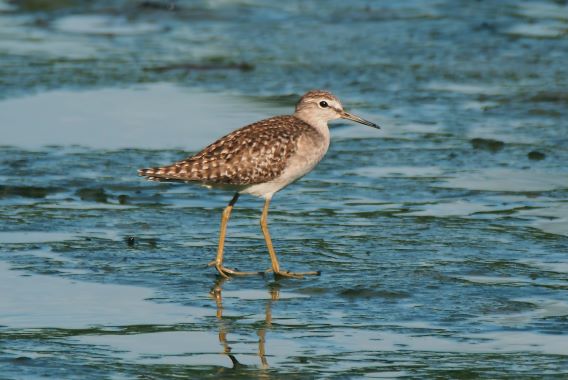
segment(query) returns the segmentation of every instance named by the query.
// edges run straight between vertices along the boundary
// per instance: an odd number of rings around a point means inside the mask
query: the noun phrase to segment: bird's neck
[[[329,132],[328,121],[319,117],[314,117],[313,113],[304,113],[300,111],[294,113],[294,116],[308,124],[318,131],[318,132],[328,140],[329,140]]]

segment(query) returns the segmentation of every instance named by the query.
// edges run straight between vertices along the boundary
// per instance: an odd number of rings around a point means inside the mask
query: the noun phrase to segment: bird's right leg
[[[220,275],[228,279],[232,275],[255,275],[260,273],[258,272],[241,272],[234,269],[227,268],[223,266],[223,261],[224,245],[226,234],[227,225],[233,208],[239,197],[239,193],[237,192],[224,210],[222,214],[221,226],[220,231],[218,247],[216,259],[208,264],[211,266],[215,266]]]
[[[272,265],[272,269],[271,270],[274,274],[276,278],[281,277],[301,278],[306,275],[316,275],[318,276],[322,273],[318,271],[306,272],[296,272],[284,271],[280,269],[279,263],[276,254],[274,250],[267,223],[268,213],[271,197],[266,197],[264,205],[260,222],[262,232],[264,236],[265,240],[269,253]]]

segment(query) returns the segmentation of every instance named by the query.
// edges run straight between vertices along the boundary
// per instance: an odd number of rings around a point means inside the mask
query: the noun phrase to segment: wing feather
[[[279,116],[260,121],[237,130],[219,139],[195,155],[167,166],[154,168],[140,169],[139,174],[153,180],[196,181],[201,183],[215,185],[250,185],[267,182],[278,177],[286,167],[287,162],[296,150],[299,137],[305,134],[312,135],[320,133],[308,124],[293,116]]]

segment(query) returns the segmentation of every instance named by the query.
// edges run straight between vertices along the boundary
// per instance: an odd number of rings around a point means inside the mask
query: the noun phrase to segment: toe
[[[218,265],[216,265],[216,268],[219,274],[223,277],[228,279],[229,278],[231,277],[226,273],[226,271],[222,266]]]

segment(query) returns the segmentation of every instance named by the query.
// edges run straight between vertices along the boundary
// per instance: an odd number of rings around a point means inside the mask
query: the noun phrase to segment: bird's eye
[[[320,101],[319,105],[323,108],[327,108],[328,107],[328,103],[325,101]]]

